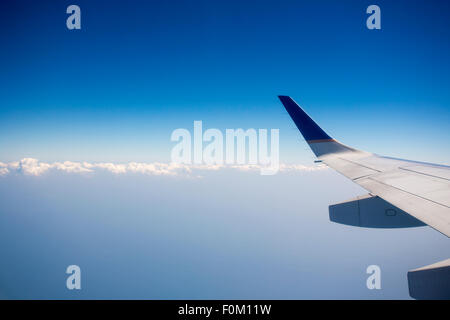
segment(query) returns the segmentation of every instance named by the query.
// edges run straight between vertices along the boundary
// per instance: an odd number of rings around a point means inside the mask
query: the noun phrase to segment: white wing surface
[[[449,237],[450,237],[450,167],[446,166],[385,157],[362,151],[344,145],[327,135],[289,96],[279,96],[281,101],[312,150],[321,161],[353,181],[374,195],[379,197]]]

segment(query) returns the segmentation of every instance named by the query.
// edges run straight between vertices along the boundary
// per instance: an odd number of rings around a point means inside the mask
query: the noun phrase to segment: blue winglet
[[[279,96],[279,98],[282,103],[292,119],[303,136],[308,143],[320,142],[327,141],[333,141],[333,139],[318,126],[301,108],[293,99],[288,96]]]

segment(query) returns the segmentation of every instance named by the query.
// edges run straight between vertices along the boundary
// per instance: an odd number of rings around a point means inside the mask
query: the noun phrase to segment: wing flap
[[[450,182],[450,168],[446,167],[439,167],[420,165],[421,166],[416,166],[400,167],[401,169],[414,172],[425,175],[435,177],[441,179],[449,180]]]
[[[371,177],[367,177],[358,180],[357,183],[370,192],[378,196],[420,220],[450,238],[450,208],[446,206],[422,197],[383,183]]]
[[[448,208],[450,208],[450,181],[443,179],[436,178],[431,176],[423,175],[413,172],[398,169],[393,171],[375,175],[370,178],[384,184],[428,200],[435,202]]]

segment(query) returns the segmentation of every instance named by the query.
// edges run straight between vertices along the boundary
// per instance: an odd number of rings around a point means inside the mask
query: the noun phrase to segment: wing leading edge
[[[384,157],[349,147],[332,138],[310,118],[294,100],[287,96],[279,96],[280,100],[315,155],[326,164],[370,192],[409,214],[450,238],[450,167],[438,165],[411,161]]]

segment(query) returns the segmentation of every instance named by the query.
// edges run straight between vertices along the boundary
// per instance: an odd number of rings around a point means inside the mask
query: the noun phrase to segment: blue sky
[[[291,95],[331,136],[348,145],[389,156],[449,164],[450,78],[449,1],[263,1],[98,1],[17,1],[0,1],[0,267],[0,298],[248,298],[366,298],[408,298],[406,271],[448,258],[448,239],[429,227],[399,230],[379,230],[348,227],[329,222],[327,206],[366,192],[331,170],[309,171],[315,159],[276,96]],[[306,164],[305,169],[265,177],[253,172],[219,170],[204,172],[201,177],[147,175],[138,173],[116,174],[99,170],[92,175],[50,170],[36,176],[17,171],[1,176],[2,164],[30,157],[52,164],[56,161],[119,162],[168,162],[173,144],[169,139],[174,128],[193,129],[193,120],[202,120],[204,128],[280,128],[280,162]],[[65,268],[71,264],[81,265],[83,289],[79,292],[65,289]],[[372,264],[380,265],[383,273],[382,290],[367,290],[365,269]],[[69,31],[66,27],[66,7],[72,3],[81,6],[82,30]],[[367,6],[375,3],[381,7],[382,30],[371,31],[366,28]]]
[[[129,161],[168,160],[171,148],[170,133],[178,127],[191,128],[194,120],[203,120],[205,127],[228,128],[280,128],[281,159],[289,162],[310,161],[295,129],[276,97],[280,94],[292,95],[332,136],[347,144],[386,155],[447,163],[449,152],[444,146],[449,137],[449,34],[448,21],[441,16],[450,5],[443,1],[377,1],[382,11],[382,30],[372,31],[365,28],[367,1],[136,1],[131,5],[118,1],[78,1],[82,14],[82,30],[70,31],[65,27],[67,1],[15,1],[1,3],[0,102],[0,160],[9,161],[29,156],[45,160]]]

